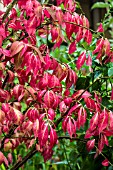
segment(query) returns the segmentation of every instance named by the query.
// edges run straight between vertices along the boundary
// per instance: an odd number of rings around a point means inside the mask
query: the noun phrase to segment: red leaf
[[[56,97],[54,92],[51,90],[52,91],[47,91],[44,96],[44,102],[48,108],[52,108],[54,104],[55,100],[56,102]]]
[[[93,52],[93,55],[98,52],[103,48],[104,43],[104,39],[102,38],[98,40],[96,44],[96,48]]]
[[[95,139],[93,139],[88,141],[87,142],[86,146],[88,151],[89,153],[94,147],[95,143]]]
[[[46,143],[48,139],[48,124],[44,124],[42,128],[42,130],[41,128],[38,134],[38,137],[40,145],[40,147],[44,146]]]
[[[85,40],[88,44],[89,46],[91,44],[92,40],[92,34],[88,29],[85,34]]]
[[[67,129],[67,124],[69,117],[67,115],[63,120],[62,124],[62,128],[65,133]]]
[[[69,47],[69,54],[73,54],[71,53],[75,52],[76,48],[76,41],[75,41],[71,43]]]
[[[98,141],[98,145],[99,153],[101,153],[104,147],[105,142],[104,141],[103,134],[101,134],[100,139]]]
[[[55,88],[56,86],[56,90],[58,87],[58,90],[60,86],[61,88],[61,85],[58,78],[54,75],[50,75],[52,76],[49,76],[48,85],[50,88]]]
[[[103,26],[101,22],[98,28],[97,27],[97,32],[104,32]]]
[[[86,121],[87,113],[86,115],[86,110],[82,107],[81,106],[78,112],[77,125],[77,127],[79,130],[82,125],[83,127]]]
[[[74,31],[74,25],[69,23],[72,22],[73,22],[72,16],[68,11],[65,16],[66,26],[66,33],[69,40],[71,36]]]
[[[20,111],[15,108],[10,108],[12,109],[11,112],[13,113],[13,117],[12,118],[13,122],[17,125],[21,124],[23,120],[23,115]]]
[[[76,84],[77,78],[78,78],[75,72],[76,71],[74,71],[70,69],[68,69],[68,75],[66,79],[66,88],[69,88],[73,85],[71,84]]]
[[[77,104],[79,103],[75,104],[76,105],[72,106],[68,113],[68,115],[71,115],[73,111],[74,111],[80,107],[81,105],[82,104]]]
[[[61,113],[65,113],[67,110],[67,106],[66,106],[64,101],[62,101],[62,103],[61,101],[59,105],[60,111]]]
[[[35,108],[30,108],[27,112],[26,114],[29,119],[31,122],[35,122],[37,118],[38,120],[39,117],[39,113],[37,109]]]
[[[73,98],[69,97],[65,99],[64,98],[64,103],[68,106],[70,106],[71,102],[72,104],[72,99]]]
[[[0,150],[0,166],[4,161],[4,156],[2,152]]]
[[[55,130],[51,127],[50,128],[50,146],[52,147],[56,144],[57,140],[57,134]]]
[[[48,112],[48,116],[50,120],[54,120],[55,116],[56,115],[54,110],[50,108],[49,108]]]
[[[9,152],[7,157],[9,162],[12,164],[13,160],[12,154],[10,153]]]
[[[53,43],[58,37],[58,29],[56,27],[52,27],[51,31],[52,41]]]
[[[84,98],[84,100],[86,104],[87,108],[92,109],[90,110],[95,110],[96,106],[95,101],[92,99],[88,97],[86,98]]]
[[[25,93],[24,86],[19,84],[17,85],[13,88],[13,94],[18,101],[21,101],[24,96]]]
[[[99,134],[107,127],[108,123],[108,114],[106,110],[104,108],[104,110],[99,116],[99,120],[98,124]]]
[[[92,66],[92,59],[90,55],[88,53],[88,57],[86,61],[86,65],[91,66]]]
[[[57,6],[58,6],[65,1],[63,0],[56,0],[57,2]]]
[[[109,56],[110,50],[110,43],[107,38],[105,38],[104,43],[104,48],[105,54]]]
[[[5,6],[6,6],[13,0],[3,0],[4,7]]]
[[[97,127],[99,119],[99,114],[97,113],[99,112],[95,113],[93,117],[91,118],[90,123],[90,130],[92,131]]]
[[[107,158],[102,162],[103,167],[104,166],[108,166],[109,164],[109,162]]]
[[[86,52],[81,52],[83,53],[79,56],[77,61],[76,64],[77,69],[80,70],[80,69],[83,65],[86,59]]]
[[[39,130],[39,121],[40,120],[36,119],[33,125],[33,130],[35,138],[39,137],[38,136]]]
[[[109,127],[112,132],[113,130],[113,112],[110,111],[109,114]]]
[[[67,130],[71,138],[72,138],[72,135],[75,135],[76,129],[76,123],[73,119],[74,123],[74,125],[71,118],[69,117],[67,124]]]
[[[81,89],[82,90],[79,90],[72,95],[72,98],[76,100],[77,99],[80,97],[83,98],[87,98],[91,96],[91,94],[87,91],[85,91]]]

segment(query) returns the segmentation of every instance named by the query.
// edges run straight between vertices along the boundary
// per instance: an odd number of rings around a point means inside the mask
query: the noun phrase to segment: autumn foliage
[[[84,129],[84,141],[85,141],[87,150],[89,152],[93,149],[96,151],[95,158],[102,153],[105,145],[109,147],[109,137],[112,137],[113,133],[113,112],[107,106],[103,106],[102,102],[103,98],[103,94],[98,90],[91,90],[92,85],[98,80],[96,78],[92,84],[89,78],[89,85],[85,88],[77,89],[76,86],[80,76],[82,75],[84,66],[86,66],[89,75],[91,76],[94,71],[93,62],[97,61],[99,66],[101,67],[113,62],[113,52],[110,46],[109,40],[103,36],[104,29],[101,23],[95,33],[99,35],[96,39],[94,36],[94,32],[90,29],[89,20],[83,15],[76,12],[76,2],[72,0],[57,0],[57,6],[46,4],[42,4],[35,0],[2,0],[3,5],[7,8],[6,12],[0,11],[0,137],[0,164],[5,163],[5,166],[14,168],[15,166],[13,162],[12,150],[16,149],[20,144],[24,143],[28,149],[33,147],[33,151],[40,152],[43,156],[45,162],[51,158],[53,154],[53,149],[60,141],[61,133],[58,132],[58,127],[61,126],[62,138],[68,136],[70,140],[70,142],[79,138],[78,132],[81,128]],[[61,47],[64,42],[67,46],[67,50],[68,56],[73,56],[81,45],[83,49],[74,58],[75,69],[65,62],[62,62],[51,54],[56,49]],[[108,166],[109,161],[105,156],[102,166]],[[113,93],[111,87],[109,99],[113,100]],[[40,42],[36,37],[45,40]],[[84,128],[87,121],[88,127]],[[19,159],[20,163],[23,160]],[[6,155],[5,152],[9,152]]]

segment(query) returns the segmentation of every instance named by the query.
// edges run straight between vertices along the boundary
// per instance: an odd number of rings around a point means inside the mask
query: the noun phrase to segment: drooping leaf
[[[86,145],[88,152],[90,152],[94,147],[95,143],[95,139],[91,139],[93,140],[89,140]]]
[[[48,139],[48,124],[44,124],[42,128],[42,130],[41,128],[38,134],[38,137],[40,144],[41,147],[45,145]]]
[[[52,147],[56,144],[57,140],[57,134],[55,130],[51,127],[50,130],[50,146]]]
[[[104,166],[108,166],[109,164],[109,162],[107,158],[102,162],[103,167]]]
[[[76,48],[76,41],[75,41],[71,43],[69,47],[69,54],[73,54],[71,53],[75,52]]]
[[[77,63],[76,61],[76,66],[79,71],[80,69],[83,65],[86,59],[86,52],[82,52],[78,58]]]

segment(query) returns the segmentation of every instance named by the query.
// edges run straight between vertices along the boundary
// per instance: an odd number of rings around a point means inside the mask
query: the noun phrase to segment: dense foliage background
[[[82,10],[79,2],[72,0],[57,0],[54,5],[47,1],[27,0],[1,0],[1,4],[5,7],[5,12],[0,9],[0,170],[8,170],[6,169],[14,170],[18,169],[61,170],[63,169],[68,170],[94,170],[103,169],[113,170],[113,78],[113,10],[113,4],[112,0],[107,0],[104,2],[98,2],[93,5],[91,10],[98,8],[104,8],[106,11],[105,16],[101,23],[97,23],[98,27],[97,30],[91,30],[89,22]],[[108,31],[110,35],[109,39],[105,36]],[[79,8],[81,14],[76,13]]]

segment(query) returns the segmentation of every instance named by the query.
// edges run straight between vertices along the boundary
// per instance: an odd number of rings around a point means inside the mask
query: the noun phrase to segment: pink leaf
[[[48,116],[50,120],[54,120],[55,116],[56,115],[54,110],[50,108],[49,108],[48,112]]]
[[[100,133],[107,127],[108,123],[108,114],[106,110],[104,108],[104,110],[99,116],[99,124],[98,122],[99,133]]]
[[[100,138],[98,141],[98,145],[99,153],[101,153],[104,147],[105,141],[104,143],[103,133],[102,135],[101,133]]]
[[[90,152],[94,147],[95,143],[95,139],[91,139],[93,140],[89,140],[86,145],[88,152]]]
[[[86,65],[91,66],[92,66],[92,59],[90,55],[88,53],[88,57],[86,61]]]
[[[101,22],[98,28],[97,27],[97,32],[104,32],[103,26]]]
[[[51,90],[52,91],[47,91],[44,96],[44,102],[48,108],[52,108],[55,101],[55,95],[53,91]]]
[[[82,104],[77,104],[79,103],[75,104],[76,105],[72,106],[68,113],[68,115],[69,115],[73,114],[71,113],[76,111],[75,110],[79,108],[81,105]]]
[[[102,162],[103,167],[104,166],[108,166],[109,164],[109,162],[107,158]]]
[[[10,154],[9,152],[7,157],[9,162],[12,163],[13,159],[11,152]]]
[[[66,106],[64,101],[62,101],[62,103],[61,101],[59,105],[60,111],[61,113],[65,113],[67,110],[67,106]]]
[[[35,122],[37,118],[38,120],[39,117],[39,113],[37,109],[35,108],[30,108],[27,112],[26,114],[29,119],[31,122]]]
[[[24,96],[25,92],[24,91],[24,86],[19,84],[17,85],[13,88],[13,94],[15,98],[19,101],[21,101]]]
[[[48,124],[44,124],[43,128],[39,131],[38,136],[38,137],[40,144],[41,147],[45,145],[48,139]]]
[[[103,48],[104,43],[104,39],[102,38],[100,39],[98,39],[96,44],[96,48],[93,52],[93,55],[98,52]]]
[[[104,48],[105,54],[109,56],[110,50],[110,43],[108,39],[106,38],[105,37],[104,44]]]
[[[87,108],[92,109],[90,110],[95,110],[96,107],[95,102],[94,100],[88,97],[86,98],[84,98],[84,100],[86,104]]]
[[[64,103],[68,106],[70,106],[71,102],[72,104],[72,99],[73,98],[69,97],[65,99],[64,98]]]
[[[86,115],[86,110],[82,107],[81,106],[78,112],[77,125],[77,127],[79,130],[82,125],[83,127],[86,121],[87,113]]]
[[[113,130],[113,112],[110,111],[109,114],[109,127],[112,132]]]
[[[73,54],[71,53],[75,52],[76,48],[76,41],[75,41],[71,43],[69,47],[69,54]]]
[[[73,125],[72,120],[69,116],[69,118],[67,124],[67,130],[71,138],[72,138],[72,135],[75,135],[76,129],[76,124],[74,123]]]
[[[65,133],[67,129],[67,124],[69,117],[67,115],[63,120],[62,124],[62,128]]]
[[[98,112],[96,113],[95,114],[91,119],[90,122],[90,130],[92,131],[97,127],[99,119],[99,115]]]
[[[38,136],[39,128],[39,120],[37,118],[33,125],[33,130],[35,138],[39,137]]]
[[[77,61],[76,64],[77,69],[80,70],[80,69],[83,65],[86,59],[86,52],[81,52],[83,53],[79,56]]]
[[[85,40],[88,44],[89,46],[91,44],[92,40],[92,34],[88,29],[85,34]]]
[[[2,152],[0,150],[0,166],[4,161],[4,156]]]
[[[87,91],[85,91],[81,89],[81,90],[76,91],[72,96],[72,98],[76,100],[77,99],[80,97],[83,98],[87,98],[91,96],[91,94]]]
[[[57,134],[55,130],[51,127],[50,128],[50,146],[52,147],[56,144],[57,140]]]

